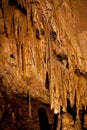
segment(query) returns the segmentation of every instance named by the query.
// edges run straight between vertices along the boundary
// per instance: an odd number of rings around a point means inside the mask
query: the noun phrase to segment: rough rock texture
[[[60,130],[61,128],[64,130],[74,130],[87,129],[87,74],[87,0],[0,0],[0,120],[2,125],[1,129],[11,129],[8,122],[8,128],[4,123],[7,119],[10,114],[11,116],[9,120],[13,119],[12,126],[16,122],[14,120],[18,121],[18,117],[24,118],[25,119],[16,124],[16,126],[14,129],[32,129],[40,129],[43,130],[41,126],[46,125],[41,123],[39,128],[39,123],[37,123],[36,128],[33,124],[38,117],[37,116],[32,119],[32,110],[34,106],[34,103],[32,103],[31,98],[37,102],[46,103],[43,105],[48,113],[51,112],[50,124],[54,124],[54,129]],[[52,111],[47,108],[46,104],[50,104]],[[24,122],[27,122],[24,124],[32,124],[31,126],[27,126],[23,127]],[[24,108],[22,111],[22,100],[24,100]],[[41,108],[38,104],[35,111]],[[53,129],[53,126],[49,128],[49,124],[47,129]],[[39,115],[39,119],[35,122],[37,122],[41,119]],[[29,114],[29,119],[26,121],[26,117],[27,119]],[[27,108],[30,108],[28,113]],[[42,108],[42,113],[45,113]],[[53,111],[55,115],[53,118]],[[31,118],[34,122],[30,121]],[[54,117],[54,122],[52,121]],[[25,115],[22,114],[25,112]],[[19,108],[18,103],[20,106]],[[15,101],[18,100],[18,102]]]

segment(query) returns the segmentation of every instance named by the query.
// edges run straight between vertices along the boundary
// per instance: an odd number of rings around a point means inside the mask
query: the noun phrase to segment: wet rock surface
[[[86,126],[87,118],[87,1],[85,0],[0,0],[0,130],[12,130],[10,129],[18,130],[47,130],[57,130],[69,130],[83,130],[87,129],[87,124]]]

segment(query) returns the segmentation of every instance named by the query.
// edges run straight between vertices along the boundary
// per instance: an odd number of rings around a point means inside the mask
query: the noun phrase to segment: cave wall
[[[27,96],[27,92],[32,97],[44,103],[49,104],[51,108],[55,114],[60,114],[62,108],[62,112],[67,113],[69,107],[71,109],[75,108],[76,113],[75,118],[80,121],[80,117],[79,111],[84,109],[85,113],[87,110],[87,106],[86,108],[87,102],[87,23],[86,25],[87,17],[87,1],[85,0],[36,0],[38,1],[32,0],[0,0],[0,83],[1,94],[2,92],[5,98],[6,93],[7,94],[6,98],[11,96],[12,93],[23,94],[21,95]],[[67,115],[64,115],[64,119],[66,119]]]

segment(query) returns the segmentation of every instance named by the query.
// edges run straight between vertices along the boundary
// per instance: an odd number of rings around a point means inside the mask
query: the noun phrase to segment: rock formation
[[[87,129],[87,72],[87,0],[0,0],[0,129],[4,130],[8,130],[12,129],[17,130],[53,130],[83,130]]]

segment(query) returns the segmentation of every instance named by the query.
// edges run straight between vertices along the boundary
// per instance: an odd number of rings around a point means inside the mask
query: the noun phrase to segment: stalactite
[[[22,72],[24,76],[25,74],[25,69],[26,71],[25,64],[25,48],[23,43],[21,46],[21,52],[22,64]]]
[[[17,10],[16,13],[14,15],[14,22],[15,24],[14,25],[15,37],[17,40],[19,35],[18,34],[19,22],[19,12]]]
[[[18,73],[17,71],[18,75],[20,75],[22,74],[22,64],[21,51],[21,45],[19,45],[21,44],[17,45],[17,55],[18,67]]]
[[[77,82],[76,84],[74,77],[75,78],[73,73],[70,73],[69,76],[69,90],[70,98],[69,96],[70,100],[71,107],[73,107],[73,106],[75,102],[75,90],[76,86]],[[74,84],[74,82],[75,82],[75,83]]]
[[[63,90],[62,94],[63,92],[62,102],[63,112],[66,112],[67,102],[67,83],[66,85],[68,73],[67,70],[63,69],[65,68],[60,68],[62,69],[61,73],[61,77],[62,81],[61,80],[62,84]],[[66,75],[67,75],[67,76],[66,77]],[[64,77],[64,78],[63,79],[63,77]]]
[[[51,41],[47,41],[50,42],[48,44],[49,54],[49,58],[48,67],[50,67],[50,95],[51,103],[50,101],[51,105],[51,109],[55,108],[54,107],[54,104],[53,101],[54,103],[53,98],[54,93],[53,95],[54,85],[54,66],[52,64],[53,60],[51,56],[51,43],[52,45]]]
[[[12,112],[12,122],[15,123],[15,114],[16,113]]]

